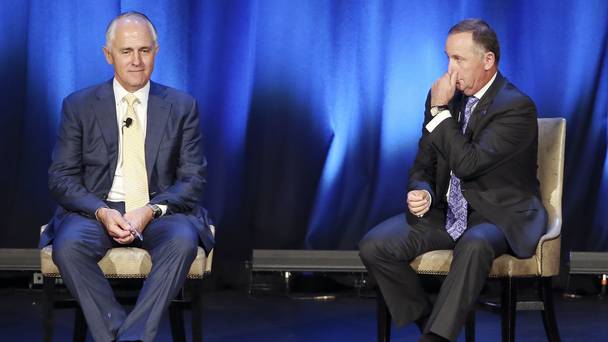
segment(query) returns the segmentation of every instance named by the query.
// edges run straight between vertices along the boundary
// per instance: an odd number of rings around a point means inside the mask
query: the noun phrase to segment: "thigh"
[[[385,256],[389,256],[394,259],[406,261],[410,261],[422,253],[432,250],[453,248],[454,242],[444,229],[422,224],[411,226],[407,223],[405,214],[400,214],[384,221],[373,228],[368,232],[361,242],[360,247],[363,254],[365,249],[370,249]]]
[[[509,252],[509,247],[505,236],[502,230],[494,224],[487,222],[480,222],[468,228],[465,231],[458,241],[456,248],[461,248],[465,246],[469,246],[490,247],[494,252],[494,258]]]
[[[158,247],[163,245],[168,242],[172,241],[176,241],[187,244],[191,241],[196,247],[198,240],[198,233],[197,229],[187,215],[183,214],[174,214],[161,217],[150,222],[142,234],[144,239],[142,245],[144,249],[151,251]]]
[[[112,248],[113,241],[101,223],[93,219],[88,218],[76,213],[68,213],[60,220],[56,221],[53,244],[53,248],[55,252],[60,251],[65,248],[76,248],[80,247],[87,255],[93,256],[99,259],[103,257],[108,249]]]

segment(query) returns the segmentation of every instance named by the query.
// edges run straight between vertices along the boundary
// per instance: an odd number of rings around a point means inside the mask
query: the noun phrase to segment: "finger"
[[[408,199],[413,200],[419,200],[423,198],[423,194],[425,193],[417,190],[413,190],[408,193]]]
[[[410,209],[410,211],[414,216],[421,217],[423,216],[424,212],[423,210],[416,210]]]
[[[423,217],[428,211],[428,207],[424,208],[415,210],[410,210],[410,212],[414,215],[418,217]]]
[[[422,214],[426,213],[430,208],[430,202],[426,200],[425,200],[421,202],[423,204],[416,206],[408,206],[408,207],[411,211],[415,211],[415,213],[419,215]]]
[[[411,201],[419,201],[423,198],[418,194],[411,194],[408,196],[408,200]]]
[[[426,201],[423,199],[410,199],[406,202],[408,202],[408,204],[415,204],[420,205],[418,204],[423,203]]]
[[[421,206],[415,207],[410,206],[408,207],[411,212],[415,214],[419,214],[423,209],[424,211],[424,206]]]
[[[127,244],[133,241],[133,236],[131,235],[128,236],[123,238],[113,238],[115,241],[121,244]]]
[[[123,245],[127,244],[127,242],[122,240],[123,239],[119,239],[115,238],[113,239],[118,243]]]
[[[458,75],[457,71],[453,71],[450,75],[450,85],[453,89],[455,87],[458,79]]]
[[[120,229],[127,231],[131,229],[131,226],[128,220],[127,220],[121,216],[119,217],[117,217],[115,222]]]
[[[407,206],[413,209],[418,209],[418,210],[425,207],[427,203],[425,202],[427,201],[417,201],[413,202],[410,202]]]
[[[124,238],[130,236],[131,234],[129,230],[125,230],[123,229],[119,226],[115,224],[113,226],[112,224],[110,231],[110,235],[117,238]]]

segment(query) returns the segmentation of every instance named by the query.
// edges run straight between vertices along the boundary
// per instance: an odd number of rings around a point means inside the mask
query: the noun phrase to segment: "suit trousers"
[[[510,251],[504,233],[496,225],[478,220],[470,225],[459,239],[454,241],[443,226],[433,225],[430,220],[423,219],[415,225],[411,226],[407,223],[405,213],[388,219],[372,228],[360,242],[360,255],[364,264],[377,283],[392,316],[399,327],[428,315],[427,325],[423,328],[425,333],[431,332],[454,341],[464,325],[468,312],[472,309],[482,289],[495,258]],[[423,288],[418,276],[408,263],[425,252],[441,249],[453,249],[453,259],[450,270],[441,287],[434,306]]]
[[[143,243],[136,239],[129,245],[120,245],[109,236],[102,224],[95,220],[75,213],[67,213],[56,227],[56,233],[53,243],[53,260],[58,267],[66,286],[81,306],[91,333],[95,341],[153,341],[161,318],[171,301],[182,287],[190,267],[197,254],[198,233],[196,229],[183,214],[168,215],[151,221],[143,232]],[[104,276],[97,263],[109,249],[122,246],[127,247],[139,247],[145,249],[150,253],[152,260],[151,272],[145,281],[132,311],[128,315],[118,302],[108,281]],[[112,207],[124,213],[124,203],[108,203]]]

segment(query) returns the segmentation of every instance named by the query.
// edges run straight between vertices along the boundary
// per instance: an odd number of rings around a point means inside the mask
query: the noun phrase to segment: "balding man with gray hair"
[[[206,163],[203,153],[197,105],[192,97],[182,92],[150,81],[158,48],[156,28],[143,13],[127,12],[116,17],[108,26],[103,51],[107,62],[115,68],[113,79],[98,85],[78,91],[66,97],[63,103],[61,122],[49,172],[49,189],[60,206],[41,237],[40,248],[53,242],[53,260],[58,266],[65,283],[82,308],[93,338],[97,341],[153,341],[163,313],[181,288],[200,244],[208,253],[213,247],[214,242],[205,210],[198,205],[205,185]],[[109,249],[122,246],[140,247],[147,250],[152,258],[152,269],[141,290],[135,307],[128,315],[115,298],[112,289],[97,264]]]

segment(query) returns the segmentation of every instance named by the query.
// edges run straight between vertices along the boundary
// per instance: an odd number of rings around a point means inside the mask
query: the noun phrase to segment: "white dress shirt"
[[[125,197],[123,170],[123,140],[122,138],[125,125],[125,121],[127,117],[127,109],[128,105],[124,98],[129,93],[114,77],[113,84],[113,88],[116,106],[116,119],[118,127],[118,158],[112,186],[108,194],[107,201],[114,202],[125,202]],[[137,120],[142,130],[145,140],[147,124],[147,116],[148,100],[150,88],[149,80],[145,86],[133,93],[137,97],[138,101],[134,103],[133,107],[136,114],[136,118],[131,118]],[[167,205],[158,205],[164,215],[167,209]]]
[[[108,195],[107,200],[113,202],[125,202],[125,195],[123,173],[123,158],[122,154],[123,146],[123,130],[125,126],[125,121],[127,117],[127,102],[123,99],[129,92],[121,86],[114,77],[113,84],[113,88],[116,106],[116,119],[118,127],[118,158],[112,186]],[[147,121],[147,110],[148,98],[150,87],[150,81],[145,86],[133,93],[137,97],[138,101],[134,103],[134,109],[137,115],[137,119],[145,138]]]

